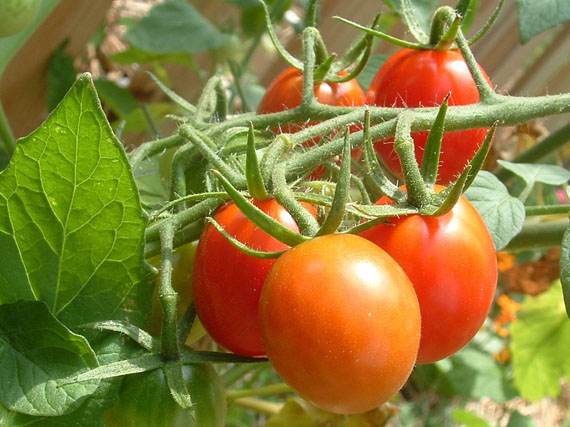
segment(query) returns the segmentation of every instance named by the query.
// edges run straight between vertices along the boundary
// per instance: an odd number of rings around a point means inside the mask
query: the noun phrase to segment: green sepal
[[[171,101],[181,109],[186,112],[193,115],[196,113],[197,109],[196,107],[184,99],[175,92],[167,87],[160,79],[151,72],[147,72],[147,73],[153,81]]]
[[[207,81],[201,94],[198,101],[196,111],[194,115],[195,120],[198,122],[204,121],[208,117],[209,117],[214,113],[217,101],[216,87],[217,87],[221,80],[220,74],[216,74],[211,77]]]
[[[500,0],[499,4],[489,19],[486,23],[473,37],[468,40],[468,45],[472,45],[485,36],[490,29],[494,24],[504,4],[504,0]]]
[[[345,139],[343,151],[343,157],[333,200],[329,213],[316,234],[318,236],[334,233],[340,226],[344,217],[345,209],[349,194],[351,173],[351,146],[349,138],[350,133],[347,128],[345,131]]]
[[[421,169],[421,175],[427,187],[432,188],[436,181],[439,167],[439,161],[442,141],[445,125],[445,119],[448,107],[448,101],[451,93],[448,93],[444,99],[439,109],[438,113],[429,133],[426,143]]]
[[[433,212],[428,215],[436,217],[444,215],[453,209],[455,205],[460,198],[465,188],[465,183],[467,180],[471,169],[471,165],[467,165],[458,179],[454,183],[452,186],[447,188],[444,192],[438,193],[446,197],[442,197],[440,203],[438,203],[438,208]]]
[[[248,191],[255,200],[266,200],[270,198],[264,183],[258,160],[255,143],[253,124],[250,121],[250,125],[248,134],[246,158],[246,178]]]
[[[175,361],[171,361],[164,364],[162,368],[173,399],[183,408],[191,408],[193,405],[191,397],[183,377],[182,364],[179,360]]]
[[[496,128],[498,126],[498,122],[495,122],[490,128],[488,133],[481,146],[478,150],[475,155],[469,163],[470,169],[466,180],[464,185],[463,192],[465,192],[471,185],[484,165],[484,163],[490,150],[491,143],[493,139]]]
[[[283,156],[293,148],[292,142],[286,134],[282,134],[277,136],[273,142],[267,147],[261,160],[260,167],[263,180],[266,183],[270,183],[275,166],[283,157]]]
[[[219,79],[215,87],[215,91],[216,99],[215,109],[210,119],[211,122],[220,122],[226,120],[228,112],[228,98],[221,79]]]
[[[215,219],[211,217],[207,217],[206,220],[208,222],[233,246],[242,252],[250,256],[263,259],[273,259],[277,258],[286,251],[281,251],[269,252],[256,250],[248,246],[241,242],[237,239],[229,234]]]
[[[323,81],[328,81],[327,76],[329,73],[333,64],[336,59],[337,55],[334,53],[330,55],[322,62],[320,64],[317,62],[318,65],[313,74],[313,80],[315,85],[316,85]]]
[[[310,239],[289,229],[261,210],[251,203],[238,191],[232,185],[221,173],[213,169],[212,173],[216,176],[239,209],[249,220],[264,231],[280,241],[290,246],[294,246]]]
[[[303,62],[299,60],[289,53],[281,43],[278,38],[275,32],[272,24],[271,17],[269,10],[266,4],[263,0],[258,0],[261,4],[263,8],[266,22],[267,30],[273,44],[275,48],[286,62],[293,67],[302,70],[303,68]]]
[[[419,23],[415,14],[413,5],[410,0],[401,0],[401,4],[404,20],[408,29],[412,35],[419,43],[424,45],[429,42],[429,36],[424,32]]]
[[[382,32],[361,25],[354,22],[338,16],[334,16],[333,18],[360,30],[372,35],[380,38],[392,44],[405,48],[420,50],[425,50],[429,48],[421,44],[415,43],[411,43],[401,39],[394,37]]]
[[[457,13],[455,18],[447,30],[438,42],[434,49],[437,50],[444,51],[449,50],[452,46],[454,42],[458,32],[461,28],[461,18]]]

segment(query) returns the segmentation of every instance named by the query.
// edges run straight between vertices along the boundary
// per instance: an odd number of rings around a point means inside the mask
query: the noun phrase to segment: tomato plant
[[[316,238],[294,247],[279,258],[268,275],[261,295],[259,316],[264,343],[268,356],[278,373],[303,397],[324,409],[340,413],[356,413],[372,409],[391,398],[406,381],[415,363],[420,335],[420,315],[417,299],[409,279],[395,261],[385,252],[364,239],[353,235],[332,234]]]
[[[475,82],[462,56],[458,51],[450,50],[446,51],[402,49],[387,60],[378,71],[371,83],[367,93],[367,104],[388,107],[433,107],[441,104],[445,96],[450,92],[449,105],[465,105],[477,103],[480,98]],[[488,129],[472,129],[463,131],[447,132],[443,136],[440,158],[440,164],[437,183],[446,184],[454,180],[473,157],[487,135]],[[401,178],[401,166],[393,145],[393,139],[375,142],[375,148],[384,163],[394,173]],[[418,132],[412,134],[415,145],[415,152],[418,163],[421,165],[428,132]],[[481,68],[487,81],[491,85],[489,78]]]
[[[480,215],[465,198],[461,198],[451,211],[440,217],[413,215],[390,219],[387,223],[378,225],[361,233],[361,236],[375,243],[393,257],[404,270],[413,284],[419,301],[422,318],[422,334],[417,363],[431,363],[449,356],[465,346],[481,327],[489,311],[495,292],[498,271],[494,244]],[[376,204],[386,204],[390,200],[383,196]]]
[[[107,427],[158,427],[162,426],[177,427],[195,426],[200,427],[223,427],[226,413],[226,400],[223,386],[218,375],[212,365],[204,364],[184,365],[182,369],[184,380],[192,398],[193,404],[192,409],[184,409],[175,402],[171,394],[163,370],[159,368],[154,370],[128,376],[122,381],[119,403],[109,411],[104,416]]]
[[[263,114],[274,113],[294,108],[301,105],[303,81],[303,73],[295,68],[290,67],[277,76],[268,88],[258,105],[257,114]],[[367,98],[355,78],[345,82],[337,83],[320,82],[315,84],[314,93],[317,101],[323,104],[337,106],[361,106],[365,104]],[[280,124],[278,128],[273,128],[274,132],[295,133],[317,123],[317,120],[293,124]],[[311,173],[312,178],[317,179],[321,177],[325,171],[322,166]],[[363,149],[359,148],[352,151],[353,158],[359,159]],[[305,143],[304,146],[309,147],[319,143],[319,137]],[[360,126],[352,126],[351,131],[359,130]],[[347,75],[344,71],[339,75]]]
[[[193,274],[193,285],[196,311],[205,328],[215,341],[227,349],[239,355],[257,356],[265,354],[258,325],[258,304],[264,281],[275,260],[255,258],[238,250],[210,224],[204,230],[198,245]],[[228,233],[247,246],[264,251],[281,251],[288,247],[260,229],[245,216],[233,202],[221,207],[213,217]],[[255,201],[254,205],[292,230],[298,231],[297,225],[287,211],[274,198],[264,201]],[[306,203],[306,208],[316,214],[315,209]]]
[[[171,278],[171,283],[178,296],[177,303],[177,312],[180,317],[193,301],[192,286],[187,285],[192,281],[192,275],[197,246],[197,242],[192,242],[177,248],[172,255],[172,262],[173,268]],[[159,336],[162,323],[162,310],[158,296],[158,276],[153,294],[151,315],[146,324],[144,329],[155,336]],[[194,342],[206,333],[198,318],[195,320],[186,342],[190,344]],[[160,256],[155,256],[148,261],[156,267],[160,267]]]
[[[17,33],[23,29],[33,21],[40,7],[42,0],[3,0],[0,4],[0,16],[2,17],[2,21],[0,25],[0,37],[5,37],[13,35]]]

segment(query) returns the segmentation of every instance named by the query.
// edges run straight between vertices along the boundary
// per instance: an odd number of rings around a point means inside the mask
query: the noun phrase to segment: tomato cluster
[[[256,258],[237,249],[212,225],[207,226],[199,242],[192,279],[196,310],[205,328],[217,343],[236,354],[251,356],[267,355],[280,376],[303,397],[324,409],[339,413],[357,413],[372,409],[386,401],[404,385],[416,363],[430,363],[452,355],[466,344],[480,328],[490,308],[497,280],[497,267],[493,242],[478,212],[462,197],[452,210],[438,218],[414,215],[390,219],[357,235],[335,234],[317,237],[290,248],[256,227],[232,201],[219,209],[213,217],[231,236],[253,249],[270,252],[285,251],[277,260]],[[370,104],[397,106],[435,106],[451,90],[450,104],[467,104],[478,102],[478,92],[461,56],[454,52],[414,51],[404,49],[393,57],[379,70],[368,91],[367,99]],[[438,181],[447,183],[459,174],[481,144],[486,130],[453,132],[444,136]],[[303,79],[300,71],[288,69],[276,79],[261,102],[258,112],[263,114],[293,108],[300,105]],[[363,105],[363,90],[352,80],[344,83],[330,84],[322,82],[315,84],[316,100],[331,105]],[[291,230],[298,231],[298,226],[288,212],[274,199],[253,202],[256,207]],[[375,143],[379,155],[397,176],[401,171],[390,156],[389,141]],[[317,122],[284,124],[273,131],[294,133]],[[419,163],[425,143],[424,133],[414,136]],[[305,203],[305,208],[315,216],[315,208]],[[388,198],[381,198],[377,204],[393,203]]]

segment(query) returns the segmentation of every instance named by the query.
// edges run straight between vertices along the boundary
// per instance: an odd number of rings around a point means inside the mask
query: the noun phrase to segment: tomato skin
[[[266,279],[260,301],[260,321],[264,343],[268,356],[279,375],[303,397],[322,409],[337,413],[359,413],[375,408],[392,397],[406,381],[415,363],[420,337],[420,314],[417,299],[410,281],[394,260],[376,246],[358,236],[341,234],[318,237],[296,246],[285,253],[278,259]]]
[[[291,67],[284,71],[272,82],[260,102],[257,110],[257,114],[265,114],[279,112],[297,107],[301,104],[303,83],[303,73],[295,68]],[[340,106],[361,106],[365,104],[367,98],[355,78],[343,83],[332,83],[322,82],[314,85],[314,91],[317,101],[325,105]],[[272,130],[277,133],[295,133],[318,123],[318,121],[310,121],[305,123],[293,124],[284,124]],[[318,167],[310,176],[315,179],[321,178],[325,171],[323,167]],[[359,159],[362,153],[362,148],[352,149],[352,156],[355,160]],[[321,138],[316,138],[305,143],[304,146],[308,147],[318,144]],[[360,130],[361,126],[351,126],[351,133]],[[347,72],[340,72],[341,77]]]
[[[402,49],[386,61],[376,74],[367,92],[367,103],[371,105],[391,107],[435,107],[440,105],[447,94],[451,92],[449,106],[474,104],[479,101],[479,94],[475,83],[460,52],[456,51],[445,51]],[[461,173],[465,166],[472,158],[485,139],[489,129],[472,129],[462,131],[446,132],[443,138],[437,183],[444,185],[450,183]],[[396,175],[402,177],[401,166],[393,144],[393,139],[375,142],[375,149],[387,167]],[[421,166],[428,132],[418,132],[412,134],[415,144],[416,159]],[[491,87],[490,81],[484,70],[480,68]]]
[[[21,31],[35,19],[42,2],[41,0],[2,0],[0,3],[0,15],[2,18],[0,25],[0,37],[7,37],[15,34]]]
[[[468,343],[481,327],[488,313],[495,293],[498,273],[495,248],[489,232],[479,214],[466,198],[462,197],[451,211],[440,217],[429,217],[413,215],[390,219],[389,223],[381,224],[359,234],[376,244],[390,254],[403,269],[413,284],[419,301],[422,318],[422,333],[417,364],[431,363],[452,355]],[[376,204],[387,204],[390,200],[384,197]]]
[[[172,397],[163,370],[159,368],[151,371],[126,376],[123,380],[118,404],[103,415],[107,427],[160,427],[164,426],[173,427],[224,427],[226,411],[226,397],[220,378],[212,366],[208,364],[183,365],[183,375],[194,406],[193,411],[181,408]]]
[[[197,313],[205,328],[217,343],[236,354],[248,356],[259,356],[265,354],[258,323],[258,311],[259,299],[264,281],[275,260],[256,258],[243,253],[229,243],[210,223],[205,228],[198,245],[194,267],[193,278],[194,301]],[[227,232],[249,247],[264,251],[279,251],[287,249],[287,245],[275,239],[254,225],[239,209],[234,203],[230,202],[216,212],[214,218]],[[297,225],[288,212],[274,198],[264,201],[253,201],[256,206],[291,230],[298,231]],[[317,211],[310,205],[304,204],[315,216]]]

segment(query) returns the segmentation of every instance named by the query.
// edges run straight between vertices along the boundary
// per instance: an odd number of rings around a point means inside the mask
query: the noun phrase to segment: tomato
[[[417,363],[430,363],[452,355],[468,343],[481,327],[487,315],[495,293],[498,273],[495,248],[489,232],[479,214],[466,198],[462,197],[450,212],[440,217],[430,217],[415,215],[393,218],[387,223],[376,226],[361,233],[361,236],[373,242],[390,254],[404,270],[412,282],[419,300],[422,318],[422,334]],[[376,204],[387,204],[390,200],[384,197]]]
[[[271,270],[265,282],[260,301],[260,322],[264,344],[269,358],[279,375],[304,398],[323,409],[337,413],[359,413],[375,408],[393,396],[407,380],[415,363],[420,337],[420,313],[417,299],[410,281],[400,267],[387,253],[365,239],[352,235],[334,234],[315,238],[292,248],[280,257]]]
[[[173,252],[172,261],[173,270],[172,271],[171,282],[173,289],[178,293],[177,306],[179,318],[193,301],[192,287],[187,285],[191,281],[197,245],[196,241],[179,247]],[[162,325],[162,310],[158,295],[158,275],[153,295],[151,315],[145,326],[145,330],[155,336],[159,336]],[[186,344],[190,345],[203,336],[205,332],[203,327],[198,319],[196,319],[186,340]],[[156,267],[160,269],[160,255],[150,258],[149,262]]]
[[[0,15],[2,19],[0,23],[0,37],[6,37],[16,34],[30,24],[34,20],[43,0],[2,0],[0,3]]]
[[[183,365],[183,376],[193,403],[193,409],[184,409],[177,404],[172,397],[162,368],[137,374],[127,375],[122,382],[119,400],[116,406],[104,414],[104,421],[108,427],[184,427],[188,426],[205,427],[224,427],[226,411],[226,399],[224,389],[220,379],[213,367],[209,364]]]
[[[261,100],[257,110],[258,114],[268,114],[298,107],[301,103],[303,83],[303,72],[291,67],[280,74],[271,84]],[[343,83],[332,83],[322,82],[315,85],[314,91],[317,101],[323,104],[337,106],[361,106],[365,104],[366,98],[362,89],[355,78]],[[303,123],[293,124],[283,124],[273,130],[277,133],[295,133],[319,122],[317,120]],[[312,178],[317,179],[323,176],[325,169],[320,167],[311,174]],[[352,151],[352,157],[358,161],[362,153],[362,148],[360,147]],[[321,138],[316,138],[303,145],[307,147],[318,144]],[[351,126],[351,132],[359,130],[361,126]],[[347,75],[344,71],[339,75]]]
[[[218,344],[237,354],[249,356],[259,356],[265,354],[258,323],[258,304],[264,281],[275,260],[255,258],[240,251],[229,243],[210,223],[204,231],[200,239],[196,256],[193,277],[193,285],[196,311],[206,330]],[[263,251],[278,251],[288,249],[287,245],[275,239],[257,227],[232,202],[220,208],[213,217],[229,234],[248,246]],[[288,212],[274,198],[264,201],[253,201],[257,207],[290,229],[298,231],[297,225]],[[317,211],[311,205],[304,204],[315,216]]]
[[[457,51],[442,51],[402,49],[390,58],[377,72],[367,92],[367,104],[390,107],[430,107],[439,106],[446,95],[450,92],[449,105],[464,105],[478,103],[479,95],[474,81],[461,54]],[[440,160],[440,166],[437,183],[446,184],[454,180],[472,158],[485,139],[488,129],[473,129],[461,131],[446,132],[443,137]],[[385,165],[398,177],[402,177],[401,166],[393,145],[393,138],[375,143],[375,148]],[[421,165],[428,132],[412,133],[415,144],[416,161]],[[485,72],[481,69],[489,84],[492,84]]]

